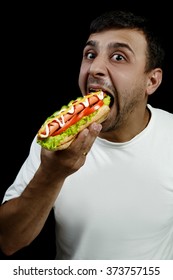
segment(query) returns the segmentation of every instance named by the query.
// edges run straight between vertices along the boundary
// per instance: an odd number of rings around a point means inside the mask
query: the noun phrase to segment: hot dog
[[[53,151],[66,149],[72,142],[76,137],[80,131],[87,127],[94,122],[102,123],[107,117],[110,110],[110,96],[100,90],[101,91],[93,92],[83,97],[79,97],[75,100],[70,101],[67,106],[63,106],[60,110],[55,112],[49,117],[48,117],[39,130],[37,134],[37,143],[46,149]]]

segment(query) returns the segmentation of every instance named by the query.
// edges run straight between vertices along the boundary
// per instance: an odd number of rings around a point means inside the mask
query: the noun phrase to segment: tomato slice
[[[73,116],[70,120],[66,122],[64,126],[55,131],[51,136],[54,136],[60,134],[66,130],[68,128],[74,124],[78,121],[77,118],[77,114]]]
[[[65,123],[65,125],[53,133],[51,136],[54,136],[60,134],[70,127],[71,126],[76,123],[80,120],[85,116],[87,116],[99,109],[104,104],[103,100],[99,100],[98,102],[91,107],[87,107],[78,114],[74,115],[70,120]]]

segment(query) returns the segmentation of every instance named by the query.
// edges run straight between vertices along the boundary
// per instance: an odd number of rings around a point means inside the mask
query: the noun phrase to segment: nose
[[[90,75],[95,76],[102,76],[106,75],[107,68],[106,67],[107,64],[104,58],[102,57],[97,56],[92,62],[90,66],[89,73]]]

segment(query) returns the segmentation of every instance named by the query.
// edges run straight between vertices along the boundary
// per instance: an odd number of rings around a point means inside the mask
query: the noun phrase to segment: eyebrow
[[[133,50],[131,49],[129,45],[124,43],[118,42],[113,42],[108,44],[108,48],[123,48],[127,49],[134,54]],[[96,42],[98,41],[91,40],[89,41],[87,41],[86,46],[91,46],[96,47],[98,43]]]

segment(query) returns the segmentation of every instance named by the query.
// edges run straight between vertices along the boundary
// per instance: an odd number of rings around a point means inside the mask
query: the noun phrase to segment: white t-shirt
[[[151,119],[147,127],[139,134],[130,141],[123,143],[113,143],[98,137],[87,157],[86,162],[80,170],[66,179],[63,187],[55,203],[54,208],[56,224],[57,259],[98,259],[117,259],[121,260],[126,259],[156,259],[163,260],[173,259],[173,114],[148,106],[152,114]],[[40,163],[40,147],[34,138],[29,155],[18,174],[14,182],[5,194],[3,201],[19,196],[33,176]]]

